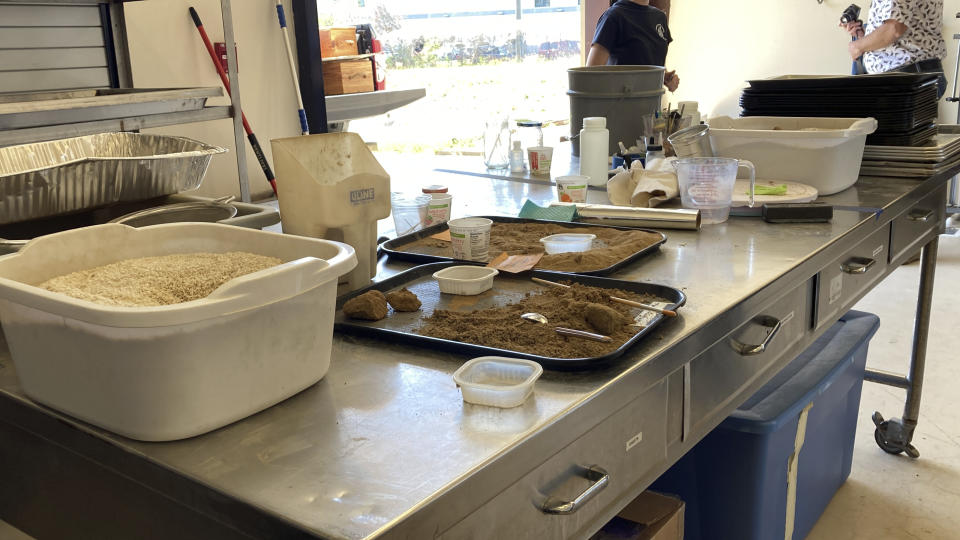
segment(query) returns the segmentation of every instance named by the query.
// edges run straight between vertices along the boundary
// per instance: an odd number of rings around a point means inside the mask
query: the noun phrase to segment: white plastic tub
[[[453,266],[434,272],[433,277],[437,280],[441,293],[464,295],[478,295],[492,288],[494,277],[500,272],[493,268],[477,266]]]
[[[357,265],[353,249],[347,244],[216,224],[179,223],[136,228],[116,223],[56,233],[32,240],[18,253],[0,257],[0,317],[23,390],[31,399],[87,422],[134,439],[156,441],[180,439],[208,432],[271,406],[316,383],[326,374],[330,360],[337,279]],[[230,280],[206,298],[178,304],[153,307],[119,307],[100,305],[34,287],[51,277],[131,258],[179,253],[244,251],[281,258],[284,264]]]
[[[555,254],[571,252],[583,252],[591,249],[593,240],[597,237],[593,234],[569,233],[551,235],[540,239],[547,254]]]
[[[797,182],[815,187],[822,196],[836,193],[853,185],[858,178],[866,137],[877,129],[876,119],[785,117],[758,117],[732,118],[724,116],[709,119],[710,139],[717,156],[749,160],[755,164],[757,179]]]
[[[542,374],[542,367],[537,363],[532,361],[503,357],[489,356],[472,359],[459,368],[453,375],[454,380],[461,390],[464,401],[475,404],[504,408],[510,408],[522,405],[533,392],[535,382]]]

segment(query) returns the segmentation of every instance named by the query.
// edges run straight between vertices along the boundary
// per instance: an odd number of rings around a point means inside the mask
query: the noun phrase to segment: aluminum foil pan
[[[142,200],[199,188],[212,156],[227,150],[186,138],[121,132],[101,134],[0,148],[0,223],[9,223],[89,209],[117,202]]]

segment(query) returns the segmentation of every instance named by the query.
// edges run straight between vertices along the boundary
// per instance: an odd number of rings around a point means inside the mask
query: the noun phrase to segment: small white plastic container
[[[451,213],[452,203],[452,195],[445,193],[430,193],[431,199],[427,204],[426,226],[431,226],[439,223],[443,223],[449,221]]]
[[[536,380],[542,375],[543,369],[538,363],[528,360],[491,356],[470,359],[453,374],[454,381],[460,387],[464,402],[502,408],[510,408],[522,405],[533,392]]]
[[[711,119],[709,125],[710,137],[716,156],[735,158],[754,162],[757,179],[795,182],[813,186],[822,195],[829,195],[846,189],[857,181],[867,135],[873,133],[877,127],[877,120],[869,118],[756,117],[732,118],[725,116]]]
[[[540,239],[543,244],[547,254],[555,254],[571,252],[583,252],[591,249],[593,241],[597,236],[593,234],[563,233],[548,236]]]
[[[585,203],[587,195],[587,187],[589,183],[589,176],[572,175],[570,176],[561,176],[556,178],[555,181],[557,187],[558,199],[561,202]]]
[[[452,266],[436,272],[432,276],[437,280],[441,292],[450,294],[463,295],[478,295],[492,288],[494,277],[500,272],[496,269],[478,266]]]
[[[492,225],[492,220],[484,218],[470,217],[451,220],[448,223],[451,239],[451,244],[454,258],[463,260],[486,261],[489,255],[490,232]]]
[[[117,223],[71,230],[34,239],[18,253],[0,257],[0,316],[21,385],[29,398],[84,421],[133,439],[152,441],[175,440],[205,433],[267,408],[318,382],[326,373],[330,362],[337,279],[357,266],[354,249],[343,243],[217,224],[177,223],[135,228]],[[123,307],[95,304],[34,286],[56,276],[132,258],[184,253],[243,251],[280,258],[283,264],[230,280],[203,299],[163,306]]]

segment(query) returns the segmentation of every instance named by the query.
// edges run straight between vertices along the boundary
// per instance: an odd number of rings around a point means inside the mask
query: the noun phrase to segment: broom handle
[[[289,38],[283,5],[281,0],[277,0],[276,8],[279,22],[282,32],[291,74],[298,106],[298,113],[302,135],[309,135],[310,132],[300,90],[298,78]]]
[[[210,57],[226,91],[229,97],[231,91],[229,80],[215,52],[212,44],[203,26],[203,24],[197,12],[193,7],[189,7],[190,14],[200,35]],[[243,127],[248,136],[248,140],[260,166],[264,173],[275,195],[277,194],[276,183],[275,177],[267,161],[262,149],[245,116],[242,111],[239,111],[241,115]]]

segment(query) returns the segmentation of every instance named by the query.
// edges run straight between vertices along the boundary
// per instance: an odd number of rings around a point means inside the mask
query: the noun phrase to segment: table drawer
[[[866,291],[873,284],[881,278],[887,266],[889,233],[886,225],[869,236],[856,247],[827,265],[819,272],[817,280],[817,303],[816,328],[826,324],[832,324],[841,317],[853,300]]]
[[[794,345],[804,337],[810,326],[813,280],[809,280],[769,304],[753,318],[740,326],[691,361],[690,370],[689,428],[695,432],[700,430],[704,422],[716,416],[720,410],[740,403],[749,397],[745,393],[753,382],[764,374]]]
[[[680,417],[667,414],[669,378],[665,378],[516,482],[441,535],[442,539],[487,538],[568,538],[588,535],[594,531],[585,528],[602,526],[594,522],[600,513],[621,497],[653,467],[666,460],[667,417]],[[568,512],[564,514],[549,513],[543,509],[546,504]],[[580,501],[572,508],[564,508],[562,503],[576,500],[579,495]]]
[[[946,190],[938,190],[923,198],[915,204],[906,212],[893,220],[892,225],[890,247],[890,263],[899,264],[925,244],[930,233],[939,232],[943,226],[945,218],[946,196]]]

